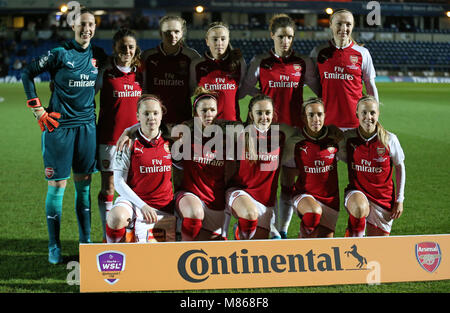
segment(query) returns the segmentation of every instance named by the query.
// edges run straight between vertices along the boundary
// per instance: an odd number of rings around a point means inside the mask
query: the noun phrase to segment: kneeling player
[[[278,183],[280,158],[285,139],[285,133],[279,130],[279,125],[272,125],[274,114],[274,108],[272,99],[268,95],[260,94],[252,98],[249,104],[245,133],[240,137],[244,144],[243,152],[237,163],[238,168],[231,180],[231,187],[226,194],[226,209],[227,215],[234,215],[238,220],[235,231],[235,239],[267,239],[270,231],[271,221],[273,217]]]
[[[362,237],[367,229],[367,236],[386,236],[390,234],[393,221],[401,216],[403,209],[405,178],[404,153],[396,135],[385,130],[379,122],[379,104],[374,96],[364,96],[358,102],[356,112],[359,122],[359,127],[345,132],[347,167],[348,165],[349,184],[345,191],[345,206],[349,214],[348,226],[345,236],[352,237]],[[395,166],[396,178],[396,192],[394,187],[393,172]]]
[[[185,149],[189,150],[188,157],[183,157],[182,161],[183,171],[183,182],[181,188],[176,194],[176,209],[181,221],[181,231],[182,241],[205,240],[222,240],[225,236],[224,226],[225,222],[224,205],[226,178],[225,171],[226,163],[217,146],[213,148],[207,145],[212,138],[207,135],[206,129],[212,129],[219,126],[217,119],[217,94],[198,86],[194,95],[193,107],[195,120],[186,122],[190,127],[190,139],[186,137],[181,138]],[[226,140],[222,140],[218,145],[224,144]]]
[[[311,98],[303,103],[303,114],[305,121],[305,126],[299,134],[290,138],[283,158],[283,164],[289,171],[298,175],[294,188],[294,194],[292,202],[302,220],[300,226],[299,238],[324,237],[333,237],[339,211],[339,197],[337,165],[337,154],[343,141],[342,132],[333,126],[324,126],[325,115],[323,102],[318,98]]]
[[[137,118],[141,126],[135,134],[130,147],[125,147],[123,151],[117,151],[113,164],[114,172],[114,184],[120,196],[116,201],[114,206],[107,215],[106,231],[107,235],[107,242],[133,241],[133,239],[126,239],[126,228],[132,229],[134,227],[137,242],[149,242],[154,241],[156,229],[161,230],[163,224],[170,224],[163,231],[166,241],[170,238],[174,239],[175,225],[173,192],[171,178],[172,161],[169,142],[160,127],[162,118],[165,108],[157,97],[153,95],[144,95],[138,100],[137,111]]]

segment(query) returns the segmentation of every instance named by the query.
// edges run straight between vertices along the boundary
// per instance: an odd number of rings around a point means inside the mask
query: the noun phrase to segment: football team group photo
[[[91,43],[96,31],[95,13],[81,6],[71,24],[74,38],[36,58],[23,68],[21,76],[27,104],[37,121],[36,131],[41,130],[42,177],[47,183],[44,209],[48,233],[48,261],[52,264],[62,263],[64,248],[60,241],[62,210],[68,181],[73,179],[76,216],[80,243],[91,243],[91,216],[99,206],[103,243],[148,243],[160,241],[201,241],[216,240],[287,239],[291,220],[300,219],[295,238],[313,238],[389,236],[396,220],[402,216],[406,180],[405,155],[397,135],[382,127],[380,97],[375,80],[376,74],[370,51],[351,37],[355,22],[352,12],[346,9],[335,10],[329,17],[330,39],[325,43],[313,48],[309,55],[301,55],[293,49],[296,29],[295,21],[287,14],[274,14],[270,20],[268,34],[273,42],[272,48],[246,62],[240,49],[231,45],[229,25],[219,21],[210,23],[203,37],[208,50],[202,55],[186,44],[187,23],[180,15],[166,15],[159,20],[160,45],[141,51],[136,33],[131,28],[121,27],[112,37],[113,54],[109,55]],[[50,74],[50,98],[48,103],[41,102],[33,78],[45,72]],[[338,162],[347,168],[345,190],[339,190]],[[101,176],[101,190],[91,190],[92,175]],[[345,215],[346,229],[335,229],[339,215]],[[245,116],[241,112],[240,99],[249,98]],[[303,97],[307,86],[315,94],[311,97]],[[98,92],[99,104],[94,102]]]

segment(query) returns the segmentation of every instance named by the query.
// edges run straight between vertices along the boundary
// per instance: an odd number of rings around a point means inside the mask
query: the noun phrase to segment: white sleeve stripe
[[[396,135],[392,133],[388,132],[389,136],[389,141],[388,145],[389,145],[390,156],[394,164],[394,165],[398,165],[404,162],[405,158],[404,152]]]
[[[138,208],[142,208],[142,207],[147,204],[130,188],[126,182],[126,180],[128,176],[128,171],[114,170],[114,184],[115,188],[119,195],[132,203]]]
[[[406,176],[404,163],[403,162],[395,166],[396,184],[396,191],[397,189],[396,198],[396,202],[403,202],[404,200],[404,192],[406,180]]]
[[[142,208],[146,203],[128,186],[127,181],[130,166],[131,152],[127,147],[121,152],[116,152],[113,162],[114,180],[114,185],[116,190],[119,195],[129,201],[135,205],[139,208]]]

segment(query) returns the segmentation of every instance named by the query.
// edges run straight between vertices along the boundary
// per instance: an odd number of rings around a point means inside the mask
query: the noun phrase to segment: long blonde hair
[[[379,121],[377,121],[377,135],[378,139],[382,144],[384,147],[389,148],[388,141],[389,143],[389,134]],[[368,102],[372,102],[377,104],[378,112],[380,112],[380,104],[374,96],[368,95],[364,95],[366,96],[361,97],[358,101],[356,110],[358,111],[359,105],[362,103]]]

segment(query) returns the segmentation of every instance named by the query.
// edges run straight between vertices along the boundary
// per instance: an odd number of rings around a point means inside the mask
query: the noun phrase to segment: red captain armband
[[[36,108],[42,106],[39,98],[35,98],[27,100],[27,106],[31,108]]]

